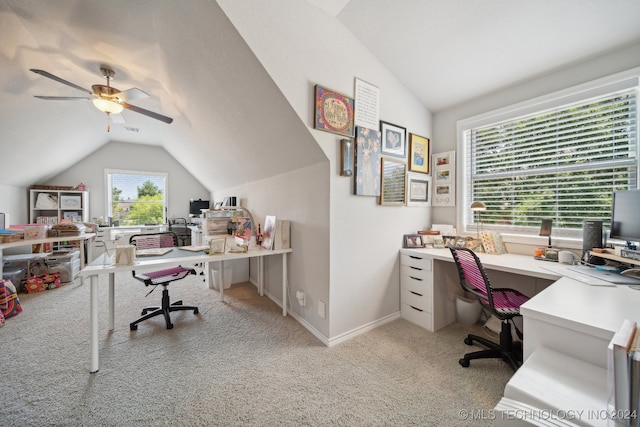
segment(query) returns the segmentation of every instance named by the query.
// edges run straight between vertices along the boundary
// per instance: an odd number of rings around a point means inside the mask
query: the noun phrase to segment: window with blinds
[[[481,218],[483,227],[522,234],[538,234],[542,219],[552,219],[553,231],[555,236],[581,237],[583,220],[588,219],[602,220],[605,227],[609,227],[612,191],[638,188],[637,87],[630,89],[500,122],[462,129],[463,144],[466,159],[463,188],[465,202],[482,201],[487,207]],[[465,227],[472,230],[477,226],[472,212],[467,209],[464,218]]]

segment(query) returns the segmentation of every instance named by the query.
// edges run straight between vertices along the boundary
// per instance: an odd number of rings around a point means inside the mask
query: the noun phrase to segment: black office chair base
[[[514,343],[511,334],[511,327],[507,321],[501,321],[500,345],[485,338],[476,335],[470,334],[464,339],[464,343],[468,345],[473,345],[474,341],[483,345],[488,349],[465,354],[463,358],[459,359],[459,364],[463,367],[470,367],[470,360],[478,359],[493,358],[501,359],[510,365],[515,372],[522,364],[522,346],[518,343]]]
[[[170,318],[170,312],[186,310],[192,310],[196,316],[199,312],[198,307],[194,306],[188,306],[182,305],[182,300],[169,304],[169,298],[168,289],[164,286],[162,298],[162,306],[156,306],[144,308],[142,311],[142,316],[130,324],[130,330],[133,331],[137,330],[139,323],[143,321],[156,316],[163,315],[165,319],[167,329],[172,329],[173,325]]]

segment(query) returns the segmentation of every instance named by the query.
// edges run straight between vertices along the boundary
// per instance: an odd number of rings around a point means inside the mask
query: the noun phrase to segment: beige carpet
[[[171,298],[198,305],[201,313],[195,317],[192,312],[173,313],[175,329],[167,330],[161,317],[141,323],[137,332],[130,332],[128,323],[139,315],[142,307],[160,302],[161,287],[145,298],[146,288],[126,274],[116,276],[116,329],[112,334],[107,332],[106,283],[100,283],[100,371],[89,375],[89,287],[75,282],[58,289],[31,295],[19,294],[24,311],[0,328],[2,371],[0,426],[143,426],[168,425],[209,426],[465,426],[492,425],[491,411],[502,395],[505,385],[512,373],[506,363],[496,360],[476,361],[467,369],[458,366],[458,358],[471,349],[462,342],[468,329],[455,323],[434,334],[400,319],[331,348],[325,346],[266,297],[259,297],[253,284],[234,285],[225,292],[225,304],[218,300],[218,292],[208,289],[199,275],[170,285]],[[473,412],[475,420],[465,416]]]

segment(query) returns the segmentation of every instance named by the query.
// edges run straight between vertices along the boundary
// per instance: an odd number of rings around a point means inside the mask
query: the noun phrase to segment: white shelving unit
[[[55,224],[60,223],[62,219],[69,217],[74,217],[79,218],[81,222],[89,222],[89,191],[63,190],[35,189],[30,189],[29,206],[29,223]]]

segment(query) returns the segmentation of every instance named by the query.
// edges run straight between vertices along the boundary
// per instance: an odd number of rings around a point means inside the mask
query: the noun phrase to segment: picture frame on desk
[[[424,247],[423,236],[419,234],[405,234],[404,237],[403,247],[406,248],[422,248]]]

